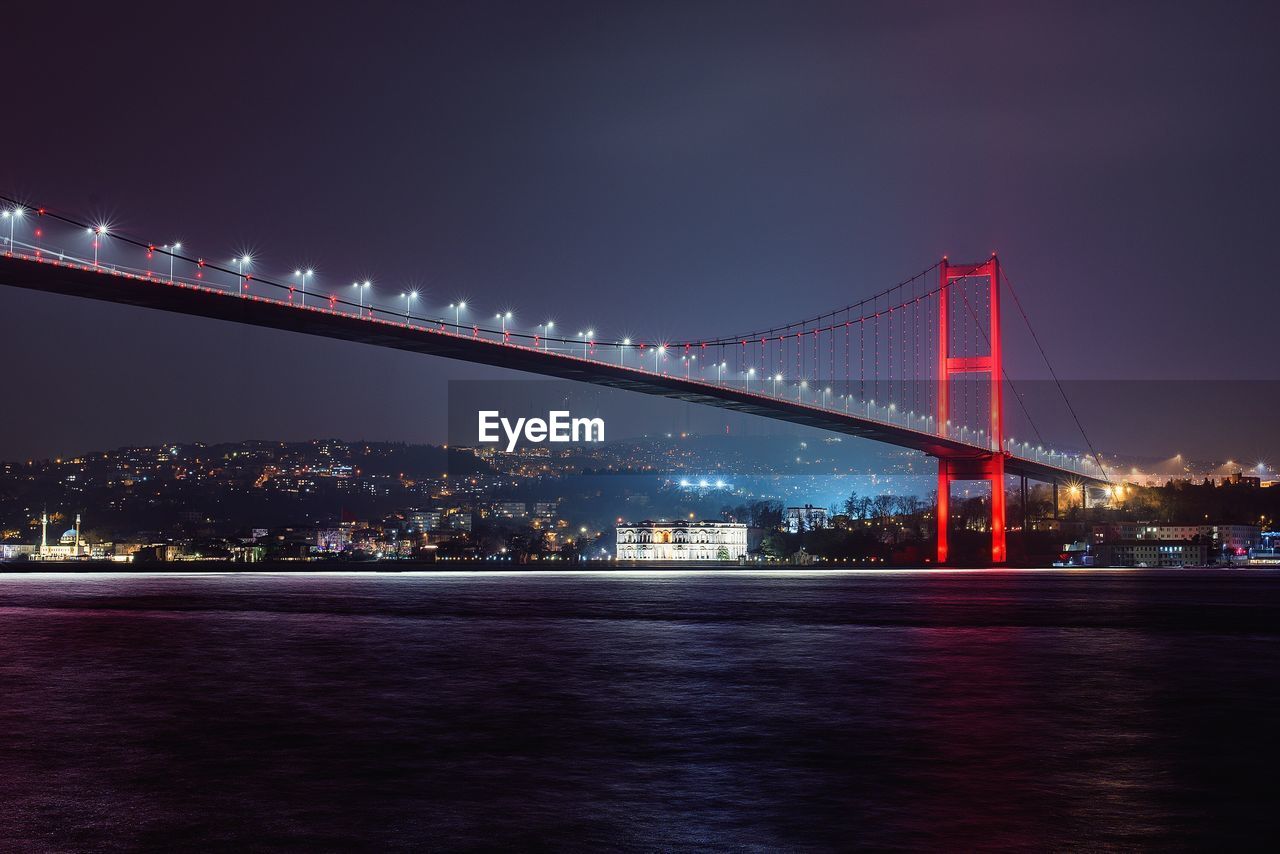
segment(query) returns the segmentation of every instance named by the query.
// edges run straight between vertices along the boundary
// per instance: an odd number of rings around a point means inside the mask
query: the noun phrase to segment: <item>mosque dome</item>
[[[67,530],[61,535],[60,542],[63,544],[72,544],[76,541],[77,534],[76,529],[72,528]]]

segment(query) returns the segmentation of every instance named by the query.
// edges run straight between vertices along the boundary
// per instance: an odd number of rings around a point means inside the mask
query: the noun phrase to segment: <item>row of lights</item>
[[[247,268],[253,264],[252,254],[246,253],[231,259],[237,265],[239,293],[243,295]],[[94,265],[98,266],[101,239],[110,235],[106,223],[85,229],[93,237]],[[9,244],[12,251],[16,221],[27,213],[21,205],[0,213],[0,218],[7,219],[10,227]],[[314,276],[314,269],[295,269],[294,276],[299,280],[302,305],[305,305],[307,279]],[[372,282],[367,280],[351,284],[357,292],[359,313],[363,316],[366,292],[371,288]],[[583,356],[587,356],[589,347],[594,345],[595,331],[590,329],[576,335],[583,344]],[[417,290],[400,293],[405,302],[405,321],[410,317],[413,302],[420,297]],[[183,247],[180,241],[160,247],[170,256],[170,281],[173,281],[174,254]],[[507,333],[507,324],[513,317],[513,311],[495,313],[494,319],[499,321],[504,339]],[[455,327],[460,328],[461,312],[467,308],[466,301],[460,300],[447,306],[455,312]],[[549,320],[538,326],[546,350],[546,340],[554,326],[554,321]],[[659,345],[654,348],[656,372],[659,360],[667,351],[667,345]],[[782,373],[770,376],[773,396],[777,396],[777,384],[784,379]],[[746,390],[750,390],[750,381],[756,374],[755,367],[749,367],[745,373]],[[722,382],[727,362],[716,363],[718,382]],[[807,379],[797,383],[797,401],[808,386]],[[832,389],[828,387],[823,390],[823,407]],[[625,348],[632,345],[631,338],[624,338],[621,343]],[[624,351],[619,347],[619,363],[623,365]],[[841,395],[841,399],[851,398],[851,395]],[[1029,444],[1023,443],[1024,449],[1029,449]],[[696,356],[688,357],[690,361],[696,360]],[[894,404],[890,404],[890,411],[896,408]]]
[[[93,237],[94,267],[99,266],[99,251],[102,238],[110,236],[109,226],[104,223],[86,229],[86,233]],[[248,276],[246,272],[254,260],[251,254],[246,253],[230,259],[236,265],[241,295]],[[0,213],[0,217],[10,222],[9,246],[13,246],[15,238],[14,230],[17,220],[26,214],[26,209],[19,205]],[[307,280],[315,275],[315,270],[298,268],[292,273],[299,283],[301,304],[305,306]],[[363,315],[365,292],[373,285],[370,280],[352,283],[352,288],[357,291],[358,307]],[[176,242],[159,247],[170,256],[170,282],[174,279],[174,257],[176,252],[182,248],[182,242]],[[460,300],[447,305],[455,314],[455,327],[461,327],[461,312],[467,308],[466,300]],[[406,319],[411,312],[412,303],[420,297],[417,290],[400,293],[400,298],[406,301],[405,313]],[[513,311],[495,313],[494,319],[500,322],[503,335],[507,333],[507,322],[513,318]],[[555,326],[554,321],[549,321],[539,325],[544,340]],[[578,338],[587,342],[594,342],[595,330],[578,333]],[[631,346],[630,337],[621,342],[626,346]]]
[[[246,268],[250,267],[253,261],[252,254],[245,253],[232,259],[232,263],[236,263],[241,295],[246,279]],[[94,238],[94,265],[98,267],[100,238],[109,236],[109,227],[103,223],[85,230]],[[14,237],[13,229],[17,219],[24,215],[25,209],[18,206],[10,210],[0,213],[0,217],[10,220],[10,245],[12,248]],[[302,304],[305,305],[307,279],[315,274],[313,269],[295,269],[294,276],[300,283]],[[371,286],[371,280],[353,283],[352,288],[358,292],[358,307],[363,315],[365,293]],[[179,241],[161,246],[170,256],[170,281],[174,280],[173,269],[174,253],[183,247]],[[467,308],[467,302],[461,300],[448,305],[455,313],[455,327],[460,327],[461,311]],[[577,338],[583,342],[585,355],[589,345],[594,345],[595,331],[578,332]],[[503,335],[507,332],[506,323],[513,318],[513,311],[495,313],[494,319],[500,322]],[[406,319],[409,314],[412,301],[418,299],[418,291],[401,292],[400,298],[406,300]],[[538,326],[545,341],[554,325],[554,321],[549,320]],[[655,358],[666,353],[667,345],[658,345],[655,349]],[[621,345],[625,347],[633,346],[630,337],[622,339]],[[749,368],[747,372],[748,380],[755,375],[755,368]],[[721,371],[726,366],[723,362],[716,366]],[[774,382],[782,379],[779,375]]]
[[[253,257],[246,253],[231,260],[236,264],[239,278],[239,291],[242,295],[246,277],[245,269],[252,264]],[[101,237],[109,236],[108,225],[100,224],[87,230],[94,238],[94,265],[98,266],[98,251]],[[25,209],[16,205],[12,210],[1,212],[0,216],[10,221],[10,245],[12,248],[14,236],[13,231],[17,219],[24,215]],[[314,275],[314,269],[296,269],[293,274],[300,281],[302,305],[305,305],[306,285],[308,278]],[[371,286],[371,281],[354,282],[352,286],[357,292],[359,312],[363,315],[365,293]],[[180,241],[160,247],[170,254],[170,281],[173,280],[173,253],[182,248]],[[455,327],[460,327],[460,314],[468,306],[464,300],[449,304],[448,308],[455,310]],[[513,313],[509,310],[495,314],[494,319],[500,322],[503,335],[507,332],[507,321],[512,319]],[[595,334],[594,329],[578,333],[578,338],[583,341],[585,356],[588,344],[594,344]],[[418,298],[418,291],[411,291],[400,294],[400,298],[406,299],[406,319],[409,315],[412,302]],[[554,320],[539,325],[544,341],[554,326]],[[658,345],[655,349],[655,365],[658,356],[665,354],[667,349],[666,345]],[[631,338],[624,338],[620,344],[625,347],[632,346]],[[755,374],[755,368],[749,368],[747,372],[748,383]],[[716,366],[721,373],[726,364],[722,363]],[[780,375],[774,378],[776,392],[776,382],[782,380]]]

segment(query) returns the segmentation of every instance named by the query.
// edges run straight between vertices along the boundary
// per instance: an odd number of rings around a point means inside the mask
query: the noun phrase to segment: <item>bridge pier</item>
[[[937,563],[946,564],[949,558],[950,492],[951,484],[956,481],[988,481],[991,488],[991,561],[995,564],[1004,564],[1007,559],[1006,526],[1005,460],[1002,454],[992,454],[979,458],[959,458],[953,459],[939,458],[939,475],[937,497]]]

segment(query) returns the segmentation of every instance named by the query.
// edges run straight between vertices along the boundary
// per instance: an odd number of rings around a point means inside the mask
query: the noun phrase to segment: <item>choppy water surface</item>
[[[0,575],[0,849],[51,850],[162,848],[431,849],[444,848],[665,849],[906,847],[910,848],[1227,847],[1265,842],[1274,820],[1280,574],[1254,570],[1226,572],[686,573],[373,575]]]

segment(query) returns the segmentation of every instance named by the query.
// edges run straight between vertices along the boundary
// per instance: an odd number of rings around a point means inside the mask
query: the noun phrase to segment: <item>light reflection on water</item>
[[[593,849],[910,847],[1192,847],[1252,842],[1269,827],[1280,574],[1268,572],[777,571],[759,572],[208,574],[35,574],[0,577],[0,848],[49,850],[154,847],[442,848],[503,846]]]

